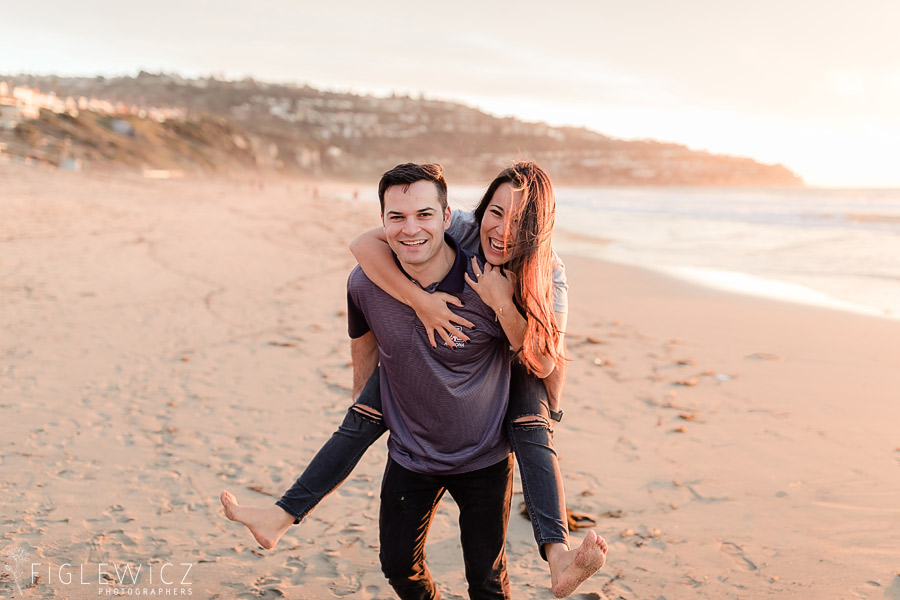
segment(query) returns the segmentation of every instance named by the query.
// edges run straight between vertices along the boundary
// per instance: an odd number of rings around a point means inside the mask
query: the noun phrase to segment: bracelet
[[[511,301],[508,301],[498,309],[495,312],[495,320],[499,322],[499,318],[503,316],[503,309],[511,303]]]

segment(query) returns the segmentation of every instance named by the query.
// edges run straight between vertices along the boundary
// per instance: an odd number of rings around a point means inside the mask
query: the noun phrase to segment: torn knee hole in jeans
[[[381,412],[376,410],[375,409],[364,405],[354,404],[351,409],[367,420],[380,424],[383,424],[383,418]]]
[[[526,416],[518,417],[513,422],[513,427],[519,429],[550,429],[550,423],[543,415],[528,415]]]

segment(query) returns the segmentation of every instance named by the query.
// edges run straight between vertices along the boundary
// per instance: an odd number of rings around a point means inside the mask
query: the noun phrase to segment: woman
[[[510,385],[510,400],[507,418],[509,437],[518,460],[526,502],[541,555],[549,562],[552,588],[557,598],[569,595],[604,563],[607,543],[591,530],[577,549],[570,551],[562,482],[552,441],[551,418],[559,420],[558,404],[564,373],[564,331],[567,313],[565,271],[552,249],[550,239],[554,222],[555,202],[549,176],[534,162],[519,162],[499,174],[490,185],[473,213],[454,212],[448,232],[466,249],[481,252],[486,260],[483,271],[473,259],[476,280],[466,279],[485,303],[494,310],[515,354]],[[342,425],[313,460],[292,488],[270,509],[242,507],[225,491],[221,498],[228,518],[245,523],[262,546],[271,549],[293,522],[297,523],[347,476],[370,444],[386,430],[381,419],[377,371],[348,413]],[[459,305],[458,299],[448,294],[426,292],[399,271],[380,228],[363,234],[351,243],[351,249],[368,277],[383,290],[413,308],[424,325],[433,346],[437,336],[453,348],[453,337],[466,341],[465,329],[473,324],[453,313],[447,305]]]

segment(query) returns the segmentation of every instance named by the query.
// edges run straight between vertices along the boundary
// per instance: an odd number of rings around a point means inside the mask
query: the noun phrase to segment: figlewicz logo
[[[67,562],[60,565],[52,564],[31,563],[32,577],[46,569],[48,586],[92,585],[97,586],[97,594],[103,596],[193,596],[192,582],[190,576],[194,563],[174,563],[166,561],[162,563],[129,563],[105,562],[77,565]]]
[[[20,577],[24,577],[24,566],[28,557],[28,553],[22,549],[10,547],[5,550],[4,554],[12,560],[14,564],[9,564],[4,565],[6,571],[12,576],[19,595],[23,594],[22,588],[20,582]]]
[[[9,558],[5,567],[18,591],[10,597],[25,597],[25,591],[41,582],[41,586],[65,588],[69,586],[96,586],[97,595],[104,596],[193,596],[191,576],[193,563],[173,562],[125,563],[109,562],[75,564],[69,561],[62,562],[38,563],[28,561],[28,552],[11,546],[2,552]]]

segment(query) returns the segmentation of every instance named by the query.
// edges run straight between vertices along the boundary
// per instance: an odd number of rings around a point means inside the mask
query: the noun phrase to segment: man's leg
[[[459,521],[469,595],[471,600],[507,600],[511,598],[505,551],[505,544],[512,491],[512,455],[501,462],[489,467],[468,473],[446,477],[447,489],[460,508]]]
[[[437,505],[445,490],[435,477],[412,472],[400,466],[389,457],[385,470],[381,493],[380,528],[380,557],[382,571],[401,600],[440,600],[440,596],[425,562],[425,543]]]
[[[569,550],[568,527],[563,486],[557,455],[552,442],[547,393],[543,381],[527,373],[521,363],[516,362],[512,365],[510,387],[510,403],[507,415],[508,434],[519,466],[526,506],[533,525],[534,535],[542,557],[548,561],[551,573],[551,589],[558,598],[568,596],[584,581],[604,565],[607,547],[605,540],[594,532],[589,532],[578,548]]]
[[[240,505],[232,494],[224,490],[220,496],[227,518],[246,525],[258,543],[267,550],[273,548],[291,525],[298,523],[326,496],[343,482],[367,450],[386,430],[381,414],[380,384],[379,373],[377,368],[353,406],[348,410],[343,422],[328,441],[322,447],[292,486],[274,506],[262,508]]]

